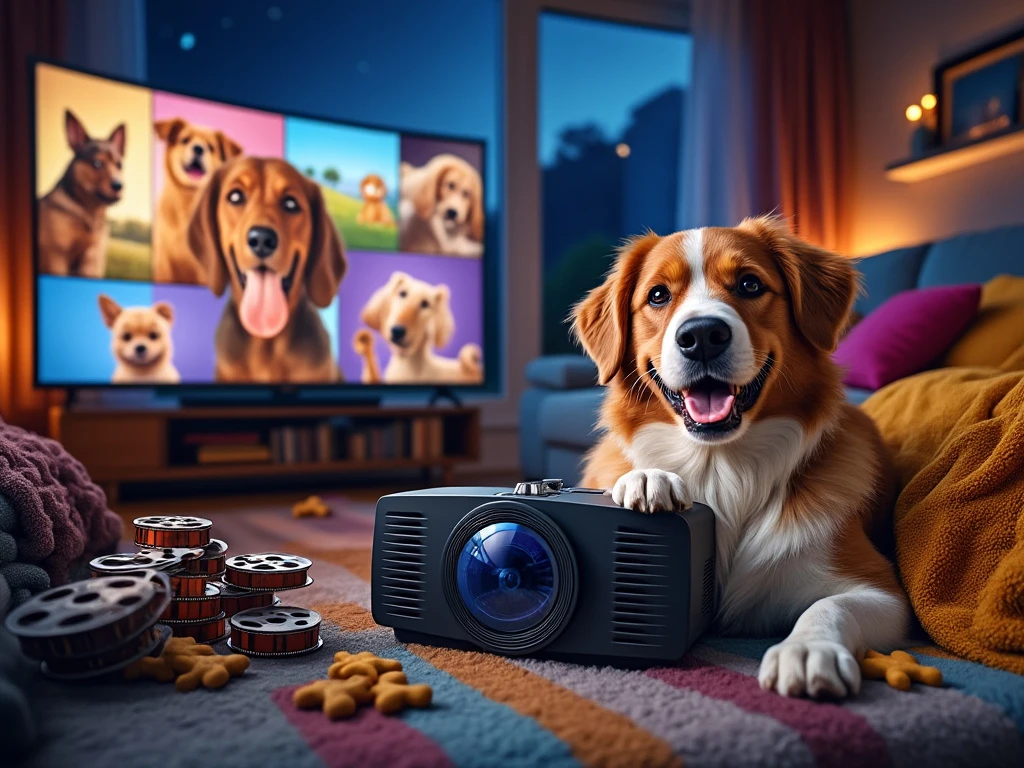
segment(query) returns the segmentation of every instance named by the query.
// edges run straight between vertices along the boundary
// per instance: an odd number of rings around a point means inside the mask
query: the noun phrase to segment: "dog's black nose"
[[[453,220],[457,218],[458,212],[453,208],[449,208],[445,210],[444,216],[448,220]]]
[[[249,229],[247,236],[247,242],[252,252],[259,258],[266,258],[272,255],[275,251],[278,245],[278,237],[276,231],[268,227],[256,226]]]
[[[683,323],[676,332],[676,341],[683,355],[688,359],[707,362],[721,355],[729,346],[732,334],[729,325],[723,320],[713,317],[697,317]]]
[[[193,146],[193,153],[198,157],[204,155],[204,146],[197,144]]]
[[[114,179],[116,180],[111,180],[110,184],[111,188],[115,193],[121,191],[123,187],[123,183],[121,181]]]
[[[139,357],[143,357],[147,350],[146,346],[141,344],[137,344],[134,349],[135,354]]]
[[[396,325],[391,327],[391,340],[395,343],[401,343],[405,338],[407,330],[404,326]]]

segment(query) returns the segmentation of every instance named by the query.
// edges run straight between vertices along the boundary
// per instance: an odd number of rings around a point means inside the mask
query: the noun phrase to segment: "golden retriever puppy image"
[[[193,207],[199,191],[216,169],[243,152],[241,145],[220,131],[193,124],[181,118],[155,121],[154,128],[157,136],[165,142],[164,161],[164,183],[159,197],[154,225],[153,248],[153,275],[155,281],[194,284],[205,283],[200,264],[193,256],[188,246],[187,231]]]
[[[175,384],[180,382],[180,375],[173,363],[173,350],[171,334],[173,319],[173,307],[166,302],[158,302],[151,307],[122,307],[106,294],[99,294],[98,301],[103,321],[112,333],[111,347],[116,364],[111,382],[125,384]]]
[[[480,257],[483,252],[484,220],[481,179],[479,172],[463,159],[451,154],[441,154],[434,157],[425,165],[417,168],[403,162],[400,167],[400,249],[409,251],[472,257]]]
[[[392,212],[385,201],[387,189],[383,179],[377,174],[368,174],[362,181],[360,187],[363,203],[356,220],[359,224],[375,224],[387,226],[392,226],[396,223]]]
[[[188,228],[188,241],[194,257],[199,261],[211,291],[217,296],[230,293],[215,334],[216,365],[215,380],[225,382],[287,383],[292,382],[337,382],[342,378],[327,331],[316,309],[331,305],[347,266],[342,240],[325,206],[319,186],[282,159],[239,156],[218,167],[200,193]]]
[[[451,383],[472,384],[481,383],[483,375],[480,348],[474,344],[465,344],[456,359],[441,357],[435,353],[435,348],[447,345],[455,331],[455,322],[449,304],[449,287],[443,284],[432,285],[402,272],[394,272],[384,286],[375,291],[360,313],[362,321],[386,340],[391,350],[391,357],[381,377],[372,335],[366,328],[356,332],[353,341],[355,350],[364,360],[362,383]]]
[[[65,110],[65,134],[73,156],[63,175],[55,187],[39,201],[38,218],[39,272],[50,274],[102,278],[106,270],[109,227],[106,218],[107,208],[121,200],[123,194],[122,165],[125,153],[126,131],[125,124],[118,125],[106,139],[92,139],[79,119],[69,110]]]

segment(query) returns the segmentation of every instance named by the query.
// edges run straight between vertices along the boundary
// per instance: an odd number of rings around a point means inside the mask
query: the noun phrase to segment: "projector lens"
[[[457,567],[459,596],[468,611],[485,626],[501,632],[515,632],[530,629],[542,621],[552,610],[558,590],[559,576],[555,558],[547,543],[536,531],[520,523],[502,522],[489,525],[477,531],[462,548]]]

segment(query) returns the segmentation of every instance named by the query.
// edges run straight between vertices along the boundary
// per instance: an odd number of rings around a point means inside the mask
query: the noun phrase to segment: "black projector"
[[[398,641],[477,649],[510,656],[533,655],[594,663],[635,665],[678,660],[711,622],[716,606],[713,512],[699,503],[685,513],[645,515],[619,507],[604,493],[590,489],[563,489],[560,480],[519,483],[516,488],[454,487],[398,493],[382,497],[377,503],[372,556],[371,602],[374,621],[393,628]]]

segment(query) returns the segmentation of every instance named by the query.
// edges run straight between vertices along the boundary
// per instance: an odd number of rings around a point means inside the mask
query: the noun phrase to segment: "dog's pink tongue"
[[[687,393],[684,400],[687,411],[694,421],[701,424],[708,424],[722,421],[730,415],[734,400],[734,396],[726,388],[715,388],[711,390],[705,390]]]
[[[277,273],[267,270],[251,269],[246,274],[246,284],[239,310],[239,315],[242,325],[251,335],[262,338],[272,338],[283,330],[288,321],[288,310],[286,298],[282,285],[282,279]]]

